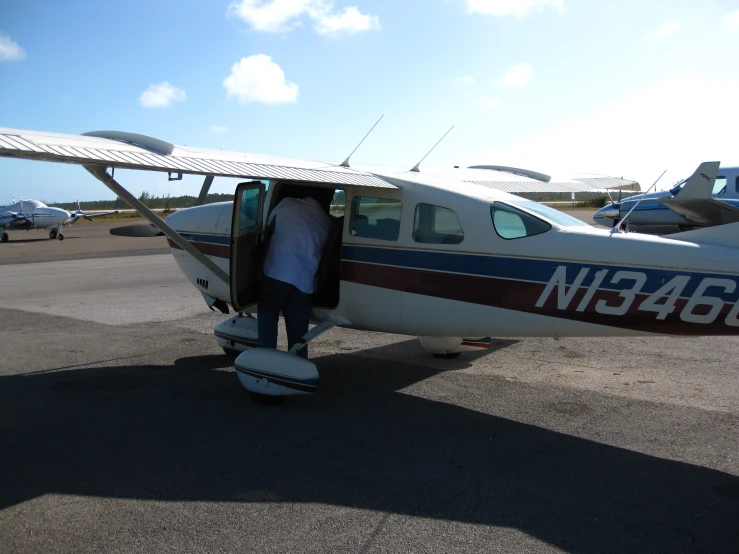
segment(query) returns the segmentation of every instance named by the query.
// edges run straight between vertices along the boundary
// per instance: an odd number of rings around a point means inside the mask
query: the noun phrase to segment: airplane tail
[[[686,200],[700,198],[707,198],[711,196],[715,180],[718,174],[720,162],[716,161],[712,162],[705,162],[701,163],[690,178],[685,183],[677,196],[678,200]]]

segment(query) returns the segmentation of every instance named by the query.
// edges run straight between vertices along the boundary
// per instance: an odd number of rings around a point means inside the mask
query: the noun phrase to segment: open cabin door
[[[230,268],[230,286],[232,307],[238,311],[257,303],[258,289],[257,275],[261,259],[257,247],[261,243],[263,224],[262,220],[265,192],[265,184],[255,180],[254,182],[241,183],[237,186],[234,200],[231,229]]]

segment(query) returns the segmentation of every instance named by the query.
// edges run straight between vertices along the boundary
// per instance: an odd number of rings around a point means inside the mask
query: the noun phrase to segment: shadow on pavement
[[[129,365],[121,367],[91,368],[0,378],[0,506],[4,508],[49,493],[164,500],[324,503],[414,516],[514,528],[571,552],[736,551],[739,539],[739,478],[714,470],[650,456],[396,391],[436,374],[436,370],[403,363],[388,364],[366,356],[337,354],[315,359],[322,375],[322,389],[316,397],[294,398],[279,406],[266,407],[253,404],[238,383],[225,356],[212,355],[178,359],[172,366]],[[500,392],[513,385],[501,380]]]

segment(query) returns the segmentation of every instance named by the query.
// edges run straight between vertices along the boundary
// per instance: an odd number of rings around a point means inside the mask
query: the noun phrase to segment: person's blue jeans
[[[293,285],[263,275],[258,301],[258,333],[259,347],[277,349],[278,326],[280,311],[284,314],[289,349],[308,331],[312,299],[310,295],[303,292]],[[307,345],[298,352],[301,357],[308,358],[308,349]]]

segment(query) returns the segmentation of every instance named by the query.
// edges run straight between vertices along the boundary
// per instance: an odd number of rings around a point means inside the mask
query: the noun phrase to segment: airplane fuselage
[[[314,306],[313,315],[317,321],[332,318],[346,321],[345,325],[359,329],[424,336],[623,336],[650,333],[694,335],[739,334],[739,258],[737,248],[634,234],[614,234],[564,220],[559,212],[527,212],[547,223],[547,231],[526,236],[510,236],[516,224],[501,217],[497,228],[492,205],[512,206],[524,212],[535,204],[501,193],[476,197],[468,192],[459,194],[417,182],[392,190],[348,189],[342,235],[340,292],[337,306]],[[225,271],[229,271],[232,203],[228,202],[181,210],[166,221]],[[395,241],[357,236],[355,215],[351,214],[352,199],[370,196],[401,203],[402,209]],[[456,213],[464,238],[456,244],[418,243],[413,218],[421,204],[441,206]],[[181,249],[173,246],[172,252],[187,278],[204,294],[229,302],[232,294],[227,284],[209,275],[202,265]]]

